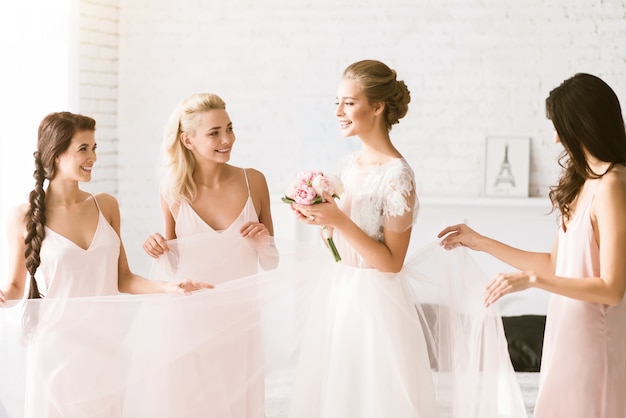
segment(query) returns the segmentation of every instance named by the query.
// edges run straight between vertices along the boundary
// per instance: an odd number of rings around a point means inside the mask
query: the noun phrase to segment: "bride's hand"
[[[345,215],[338,207],[333,197],[324,191],[323,197],[325,202],[311,205],[293,204],[293,208],[297,215],[298,220],[305,222],[311,225],[334,227],[340,222],[341,217]]]
[[[5,293],[1,290],[0,291],[0,307],[4,306],[6,302],[6,297]]]

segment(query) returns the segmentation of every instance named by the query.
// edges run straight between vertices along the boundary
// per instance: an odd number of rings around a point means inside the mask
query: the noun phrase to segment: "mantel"
[[[483,207],[522,207],[545,208],[551,208],[550,198],[544,197],[515,198],[509,197],[419,197],[420,204],[423,206],[455,206],[466,207],[470,206]]]

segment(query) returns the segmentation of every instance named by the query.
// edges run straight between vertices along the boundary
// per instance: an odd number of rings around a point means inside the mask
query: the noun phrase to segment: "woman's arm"
[[[505,263],[520,270],[531,270],[548,274],[554,274],[556,249],[558,237],[555,240],[552,253],[534,252],[526,251],[513,247],[491,238],[482,235],[478,233],[465,224],[458,224],[446,228],[438,234],[438,238],[442,238],[441,245],[447,250],[462,246],[466,247],[473,250],[485,252]]]
[[[158,258],[165,252],[169,251],[169,246],[166,241],[176,238],[175,228],[176,224],[174,217],[168,204],[162,195],[160,197],[160,202],[161,210],[164,222],[164,236],[158,233],[151,234],[147,237],[142,246],[145,252],[150,256],[154,258]]]
[[[366,262],[374,268],[382,272],[399,272],[403,267],[411,236],[412,228],[402,232],[391,231],[383,227],[383,241],[380,242],[370,237],[347,216],[344,221],[334,226]]]
[[[169,204],[161,194],[160,197],[160,203],[164,224],[164,238],[168,240],[177,239],[175,231],[176,223],[172,210]]]
[[[9,215],[7,225],[7,233],[9,244],[9,254],[8,263],[9,261],[8,281],[0,292],[0,306],[5,304],[6,300],[19,299],[24,297],[26,275],[28,274],[24,256],[26,247],[25,243],[26,229],[25,218],[27,211],[28,205],[24,204],[13,209]]]
[[[622,301],[626,287],[626,258],[623,253],[626,246],[626,221],[623,215],[626,210],[626,178],[615,175],[611,173],[604,177],[598,187],[591,208],[591,220],[595,238],[599,246],[600,255],[600,273],[599,277],[564,278],[542,272],[527,271],[516,273],[498,275],[488,287],[485,302],[492,303],[505,294],[524,289],[528,287],[534,287],[575,299],[593,303],[600,303],[613,306],[618,304]]]
[[[339,230],[342,235],[367,263],[377,270],[384,272],[398,272],[402,269],[410,241],[411,227],[401,232],[396,232],[384,227],[383,232],[384,237],[382,242],[375,240],[368,235],[337,206],[332,196],[325,194],[324,198],[326,202],[313,205],[306,205],[292,204],[299,220],[314,225],[320,225]],[[314,221],[309,220],[309,216],[314,216]]]
[[[279,262],[279,256],[272,239],[274,234],[273,223],[271,212],[271,204],[268,186],[264,175],[257,170],[251,169],[247,169],[248,178],[250,183],[250,192],[259,222],[248,222],[241,227],[240,232],[242,236],[248,238],[258,241],[257,249],[259,253],[259,263],[263,269],[267,270],[275,268]]]
[[[252,222],[246,224],[241,228],[240,233],[245,237],[274,236],[273,222],[271,212],[271,205],[269,191],[265,177],[262,173],[257,170],[251,169],[246,169],[250,186],[250,193],[259,221],[258,223]]]
[[[211,285],[202,284],[189,281],[176,283],[151,280],[146,279],[133,273],[130,269],[120,233],[120,217],[119,206],[116,199],[112,196],[107,194],[98,194],[96,197],[105,217],[109,222],[120,238],[120,253],[118,261],[118,288],[120,292],[125,293],[137,294],[170,292],[181,293],[185,293],[202,288],[211,288]]]

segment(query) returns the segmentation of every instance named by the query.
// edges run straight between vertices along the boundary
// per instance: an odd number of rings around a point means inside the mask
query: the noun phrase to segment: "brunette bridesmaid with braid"
[[[35,187],[30,194],[28,203],[15,208],[10,217],[9,225],[10,249],[10,276],[8,284],[0,293],[0,305],[8,299],[18,299],[23,297],[25,289],[25,277],[29,276],[28,298],[90,296],[123,293],[136,293],[187,292],[206,285],[189,282],[173,283],[147,280],[131,272],[120,236],[120,216],[118,202],[114,196],[103,193],[94,195],[80,189],[79,182],[90,182],[96,158],[95,120],[86,116],[64,112],[48,114],[39,125],[37,150],[34,154],[36,169],[34,173]],[[44,188],[46,179],[49,184]]]
[[[37,150],[34,154],[35,164],[35,186],[29,197],[29,202],[14,209],[8,223],[10,246],[8,283],[0,292],[0,307],[11,299],[22,299],[27,291],[30,299],[45,298],[46,302],[77,297],[115,295],[121,292],[134,294],[171,292],[184,293],[213,286],[189,281],[175,282],[152,281],[138,276],[130,270],[120,235],[120,212],[116,198],[106,193],[92,194],[80,189],[79,182],[90,182],[96,158],[95,121],[91,117],[65,112],[47,114],[39,126]],[[30,417],[68,416],[56,400],[53,389],[41,387],[41,383],[29,382],[27,377],[27,402],[25,416]],[[101,410],[102,404],[97,405],[99,416],[118,416],[119,403],[109,401],[110,410]],[[82,405],[79,410],[89,414],[97,406]],[[50,380],[76,380],[77,375],[61,379],[57,377]],[[61,376],[64,370],[52,370]],[[68,353],[52,353],[56,356]]]

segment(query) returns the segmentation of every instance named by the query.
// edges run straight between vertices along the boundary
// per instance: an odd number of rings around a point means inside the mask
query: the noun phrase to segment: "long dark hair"
[[[562,216],[563,226],[570,217],[572,203],[578,194],[586,179],[602,177],[615,166],[626,164],[626,131],[619,101],[611,87],[598,77],[583,73],[578,73],[551,91],[546,99],[546,115],[552,122],[564,149],[559,159],[559,163],[564,170],[556,185],[551,188],[549,195],[554,210],[558,208]],[[605,172],[597,173],[590,168],[585,157],[585,151],[600,161],[611,163]]]
[[[29,298],[41,298],[35,278],[35,274],[40,264],[40,252],[42,243],[45,237],[45,231],[44,227],[46,222],[45,197],[44,181],[53,179],[56,174],[56,160],[58,156],[67,150],[74,135],[81,131],[95,131],[95,120],[89,117],[68,112],[60,112],[47,115],[39,125],[38,134],[37,150],[34,154],[35,170],[33,174],[35,181],[35,186],[29,195],[29,206],[26,216],[25,259],[28,272],[30,276],[30,285]]]

